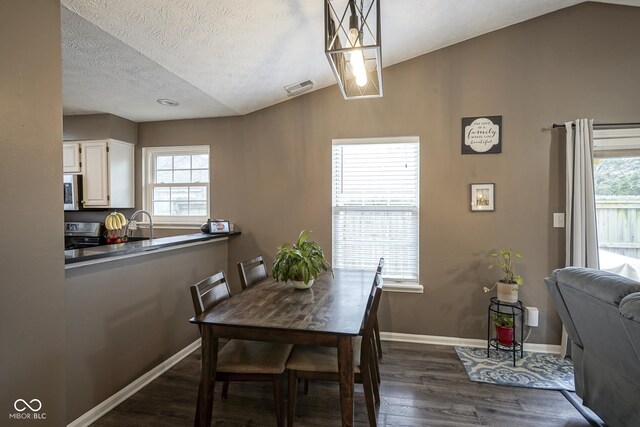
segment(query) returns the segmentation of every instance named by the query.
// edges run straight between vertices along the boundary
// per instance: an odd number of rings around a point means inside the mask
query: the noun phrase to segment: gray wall
[[[63,138],[65,141],[82,140],[91,140],[112,138],[131,143],[137,143],[137,123],[131,121],[111,114],[89,114],[87,115],[68,115],[63,117]]]
[[[0,51],[2,62],[0,69],[0,151],[0,267],[2,294],[0,301],[0,401],[1,425],[64,425],[65,376],[64,285],[62,211],[61,207],[62,148],[60,142],[62,131],[60,13],[58,0],[0,1]],[[43,405],[40,413],[46,412],[46,421],[12,421],[7,417],[14,412],[15,399],[39,399]]]
[[[230,248],[228,270],[233,272],[237,261],[262,252],[270,263],[278,244],[295,239],[302,228],[309,228],[331,258],[331,138],[419,135],[421,146],[420,279],[426,288],[423,295],[386,293],[380,308],[382,330],[404,333],[486,339],[486,310],[488,298],[481,287],[499,277],[487,270],[487,254],[494,249],[511,247],[524,253],[522,301],[540,309],[540,325],[531,336],[531,342],[559,344],[561,325],[543,284],[543,278],[563,263],[564,229],[552,229],[552,213],[564,211],[563,146],[557,131],[542,130],[554,123],[589,116],[600,122],[637,122],[640,115],[640,43],[640,9],[588,2],[464,42],[384,69],[384,98],[344,102],[335,85],[242,117],[143,123],[139,125],[139,146],[210,144],[212,157],[212,216],[232,219],[244,232]],[[495,155],[460,155],[460,118],[479,115],[503,115],[503,153]],[[496,182],[496,211],[492,213],[470,213],[468,184],[476,182]],[[237,278],[232,274],[233,286],[238,287]]]
[[[89,115],[82,115],[64,116],[63,121],[63,139],[66,141],[81,140],[104,139],[108,139],[110,134],[109,125],[109,114],[93,114]]]
[[[66,270],[67,400],[67,423],[74,420],[196,340],[199,336],[197,327],[187,322],[194,312],[188,287],[227,266],[227,241],[221,241],[181,249]]]

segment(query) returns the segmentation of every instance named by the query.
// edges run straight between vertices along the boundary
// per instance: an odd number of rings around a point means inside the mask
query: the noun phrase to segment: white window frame
[[[640,127],[632,128],[608,129],[594,129],[593,134],[593,141],[594,159],[611,157],[615,158],[640,157]],[[609,269],[609,271],[621,274],[620,272]],[[599,243],[598,241],[598,250],[600,250]]]
[[[621,156],[624,156],[624,150],[640,150],[640,128],[624,128],[622,129],[594,129],[593,133],[594,143],[594,152],[622,151]],[[593,157],[598,157],[596,153]]]
[[[416,267],[417,277],[416,281],[403,281],[384,278],[384,268],[383,271],[383,291],[387,291],[409,293],[424,293],[424,287],[420,281],[420,198],[420,140],[418,136],[404,136],[400,137],[362,138],[332,139],[332,147],[336,145],[359,144],[379,144],[402,143],[418,143],[418,200],[417,215],[418,219],[417,230]],[[333,178],[331,191],[332,197],[332,254],[333,252],[334,218],[333,193]],[[333,173],[333,158],[332,160],[332,175]]]
[[[211,170],[210,145],[198,145],[196,146],[142,147],[142,205],[143,209],[151,213],[154,221],[154,227],[163,228],[172,228],[199,229],[200,225],[210,218],[210,209],[211,203],[210,194]],[[205,183],[197,183],[198,186],[206,186],[206,216],[167,216],[153,215],[153,204],[152,200],[153,188],[156,184],[153,180],[154,179],[155,165],[154,159],[158,156],[194,155],[205,154],[209,155],[209,182]],[[196,183],[173,183],[169,184],[163,184],[163,186],[187,186],[196,184]]]

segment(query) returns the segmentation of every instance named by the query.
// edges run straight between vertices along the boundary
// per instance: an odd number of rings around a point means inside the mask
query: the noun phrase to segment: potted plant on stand
[[[512,346],[514,341],[514,322],[513,315],[506,313],[494,313],[493,317],[493,321],[496,329],[496,334],[497,340],[500,345],[507,346]]]
[[[278,281],[291,281],[295,289],[306,289],[310,288],[320,272],[329,270],[331,267],[324,259],[324,254],[317,242],[307,240],[310,232],[306,230],[303,230],[294,244],[283,244],[278,248],[272,270],[273,277]]]
[[[490,269],[497,267],[504,273],[504,277],[495,283],[493,287],[489,288],[484,288],[484,292],[488,292],[497,286],[497,296],[500,301],[511,303],[516,303],[518,300],[518,287],[523,284],[522,276],[515,273],[514,268],[517,262],[523,259],[522,255],[518,252],[511,249],[503,249],[489,255],[493,261],[488,267]]]

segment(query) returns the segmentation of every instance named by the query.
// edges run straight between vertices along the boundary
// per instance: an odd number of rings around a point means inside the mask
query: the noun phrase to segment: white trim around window
[[[384,291],[423,293],[423,287],[419,282],[419,230],[420,142],[418,137],[386,137],[381,138],[337,139],[332,140],[332,264],[338,268],[370,268],[377,265],[379,257],[385,257],[384,280]]]
[[[623,128],[621,129],[594,129],[594,152],[604,151],[631,150],[640,150],[640,128]]]
[[[142,147],[142,204],[144,209],[151,213],[155,224],[160,228],[170,226],[182,228],[189,228],[198,227],[210,217],[210,147],[206,145],[192,146]]]

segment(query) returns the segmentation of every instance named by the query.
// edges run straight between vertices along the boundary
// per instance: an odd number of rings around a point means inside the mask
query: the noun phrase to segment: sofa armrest
[[[626,296],[621,302],[619,307],[621,316],[627,319],[632,320],[636,323],[640,324],[640,292],[637,292]]]
[[[638,358],[638,363],[640,363],[640,291],[626,296],[621,302],[619,308],[622,322]]]
[[[623,298],[633,293],[640,292],[640,283],[628,278],[624,277],[608,272],[600,270],[576,267],[568,267],[557,271],[557,281],[561,284],[584,294],[589,295],[611,305],[618,306]]]

